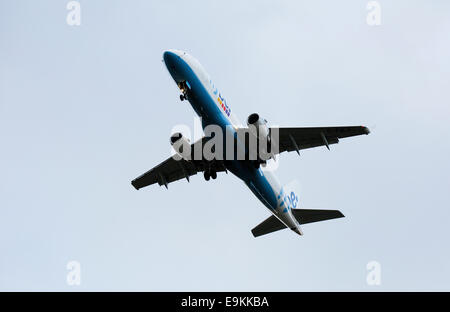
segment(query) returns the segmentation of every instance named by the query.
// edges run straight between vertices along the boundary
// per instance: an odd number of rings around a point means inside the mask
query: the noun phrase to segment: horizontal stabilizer
[[[344,217],[344,216],[340,211],[336,210],[329,210],[309,209],[292,209],[292,212],[294,216],[300,224],[305,224],[315,222],[323,221],[331,219],[340,218]]]
[[[292,209],[292,213],[297,220],[301,225],[304,224],[322,221],[338,218],[345,217],[340,211],[336,210],[304,209]],[[286,227],[276,216],[272,215],[257,226],[252,230],[252,234],[256,237],[274,232],[286,228]]]
[[[280,230],[286,228],[286,227],[278,218],[273,215],[272,215],[253,229],[252,230],[252,234],[256,237],[263,235]]]

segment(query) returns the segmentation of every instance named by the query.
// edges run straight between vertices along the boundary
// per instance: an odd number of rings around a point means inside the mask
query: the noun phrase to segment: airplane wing
[[[202,160],[184,160],[186,159],[175,160],[172,156],[166,160],[150,170],[133,180],[131,183],[138,191],[141,188],[157,183],[166,187],[170,183],[185,178],[189,181],[189,177],[205,170],[207,166],[217,172],[226,171],[223,161],[217,160],[210,162]],[[191,144],[192,156],[196,144],[204,144],[207,140],[205,137]]]
[[[368,128],[363,126],[342,126],[338,127],[311,127],[279,128],[279,153],[286,151],[297,151],[299,154],[299,150],[321,146],[325,146],[329,149],[329,144],[334,144],[339,142],[339,139],[358,135],[369,134],[370,132]]]

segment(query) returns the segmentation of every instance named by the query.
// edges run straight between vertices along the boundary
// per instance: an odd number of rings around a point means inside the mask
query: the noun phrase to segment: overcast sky
[[[313,290],[450,290],[450,167],[449,163],[450,1],[381,1],[381,26],[368,26],[366,1],[81,1],[81,26],[68,26],[66,1],[0,1],[0,290],[165,290],[240,290],[290,291]],[[346,218],[305,225],[303,238],[287,230],[254,239],[250,231],[270,214],[238,178],[220,173],[217,180],[205,182],[201,174],[169,185],[169,189],[155,185],[136,192],[129,181],[166,159],[170,152],[169,137],[174,126],[184,124],[193,128],[194,112],[188,103],[178,101],[178,90],[161,61],[163,51],[172,48],[185,50],[201,62],[241,121],[255,111],[272,124],[288,126],[366,125],[373,131],[370,135],[343,140],[328,151],[324,147],[281,155],[277,174],[284,185],[297,178],[301,186],[300,203],[303,208],[340,209]],[[81,264],[81,285],[69,286],[66,281],[67,263],[73,260]],[[381,286],[368,286],[366,263],[375,260],[381,265]]]

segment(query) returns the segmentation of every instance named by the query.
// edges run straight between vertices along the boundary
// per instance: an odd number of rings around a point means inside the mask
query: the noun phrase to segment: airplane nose
[[[165,63],[167,67],[174,65],[175,62],[177,57],[178,57],[177,54],[172,51],[165,51],[163,54],[163,58]]]
[[[172,76],[175,81],[177,82],[182,80],[180,76],[179,69],[180,71],[180,65],[179,67],[180,60],[179,56],[174,52],[169,50],[164,52],[163,55],[164,62],[167,69]]]
[[[168,50],[163,53],[163,58],[165,65],[172,77],[177,83],[186,80],[185,77],[184,70],[185,72],[186,63],[183,59],[183,57],[184,53],[182,51],[174,50]]]
[[[186,53],[180,50],[170,49],[171,50],[166,50],[163,54],[164,61],[168,61],[179,58],[183,58],[183,57]]]

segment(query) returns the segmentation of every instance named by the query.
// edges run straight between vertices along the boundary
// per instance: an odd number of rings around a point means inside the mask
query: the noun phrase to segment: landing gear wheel
[[[184,95],[185,94],[180,94],[180,100],[183,101],[186,99]]]
[[[217,173],[214,171],[212,171],[211,174],[212,179],[216,179],[217,177]]]
[[[210,175],[208,171],[205,171],[204,173],[204,177],[206,181],[209,181],[210,179]]]

